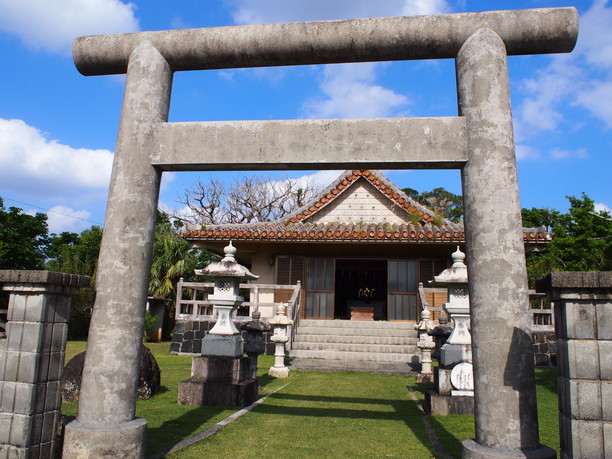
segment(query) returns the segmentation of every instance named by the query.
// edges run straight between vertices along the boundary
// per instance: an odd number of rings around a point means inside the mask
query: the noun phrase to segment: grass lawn
[[[246,458],[277,456],[285,458],[330,457],[370,458],[375,457],[430,458],[435,456],[426,434],[422,416],[410,396],[409,386],[420,399],[427,385],[418,383],[411,377],[354,373],[293,372],[290,378],[284,380],[267,377],[267,369],[273,365],[273,356],[262,356],[259,361],[260,397],[285,384],[289,384],[246,415],[223,429],[214,436],[172,455],[179,458],[227,457]],[[137,402],[137,415],[148,421],[148,437],[147,452],[152,453],[210,427],[236,410],[217,407],[190,407],[177,404],[178,382],[190,376],[191,357],[168,355],[169,343],[149,343],[148,347],[152,350],[161,369],[162,391],[149,400]],[[536,373],[541,442],[559,450],[556,388],[556,370],[538,369]],[[430,416],[430,422],[445,449],[457,458],[461,456],[461,440],[474,437],[473,416]],[[68,342],[66,361],[85,347],[83,342]],[[62,405],[63,414],[69,416],[76,416],[76,403]]]

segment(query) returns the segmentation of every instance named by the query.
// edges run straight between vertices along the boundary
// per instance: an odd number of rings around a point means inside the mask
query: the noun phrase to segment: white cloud
[[[610,26],[612,23],[612,7],[607,7],[608,0],[595,0],[591,9],[582,16],[580,22],[580,30],[577,51],[584,55],[587,62],[596,67],[612,70],[612,37],[610,33]]]
[[[391,90],[375,84],[376,72],[383,64],[369,63],[361,63],[359,64],[329,65],[324,68],[322,81],[320,87],[325,97],[318,97],[307,100],[304,105],[305,116],[309,118],[359,118],[388,117],[396,114],[398,110],[405,109],[409,102],[408,98]]]
[[[519,160],[536,159],[540,158],[540,152],[535,148],[527,145],[519,144],[515,145],[516,154],[516,158]]]
[[[68,53],[75,38],[82,35],[133,32],[139,30],[138,20],[134,15],[135,5],[131,3],[124,3],[120,0],[0,0],[0,30],[17,36],[27,45],[33,48],[56,53]]]
[[[299,177],[297,180],[300,184],[300,186],[304,187],[308,186],[317,189],[322,189],[328,186],[337,179],[345,171],[333,170],[322,170],[316,172]]]
[[[376,72],[383,64],[368,63],[366,64],[349,64],[324,67],[320,88],[323,95],[308,99],[303,107],[305,116],[311,118],[363,118],[405,115],[405,107],[410,103],[406,96],[376,84]],[[305,2],[278,0],[232,0],[232,17],[237,24],[250,24],[341,19],[367,17],[436,14],[448,12],[450,8],[445,0],[387,0],[383,2],[374,2],[370,0],[312,0]]]
[[[80,189],[98,191],[106,189],[109,185],[113,158],[112,152],[100,149],[96,150],[81,148],[74,148],[49,139],[37,128],[27,125],[24,121],[15,119],[11,120],[0,119],[0,182],[2,186],[22,193],[48,196],[58,196],[65,192]]]
[[[162,178],[160,186],[160,191],[167,191],[170,187],[171,183],[175,181],[177,174],[176,172],[165,172],[162,174]]]
[[[575,50],[570,54],[553,56],[550,65],[542,69],[534,79],[523,80],[523,89],[527,96],[519,105],[516,111],[519,125],[524,125],[520,132],[532,135],[542,131],[554,131],[560,128],[564,120],[560,107],[571,104],[583,107],[590,112],[592,116],[604,122],[607,128],[612,128],[612,109],[609,102],[612,97],[612,36],[609,32],[612,21],[612,7],[607,7],[607,0],[596,0],[590,10],[583,14],[580,20],[580,32]]]
[[[592,81],[589,85],[577,93],[576,98],[576,102],[581,106],[592,112],[593,115],[603,121],[609,129],[612,128],[612,81]]]
[[[596,203],[595,202],[594,207],[595,212],[606,212],[610,214],[612,214],[612,208],[603,203]]]
[[[49,233],[54,233],[58,234],[65,231],[78,233],[92,225],[92,222],[88,221],[91,217],[91,213],[86,210],[75,210],[69,207],[59,205],[53,207],[47,211]]]
[[[388,0],[376,2],[369,0],[320,0],[298,1],[274,0],[233,0],[231,3],[233,7],[232,16],[236,24],[253,24],[287,22],[342,19],[367,17],[436,14],[447,12],[450,10],[445,0]]]
[[[588,156],[587,152],[585,148],[581,148],[576,150],[564,150],[557,148],[553,148],[550,153],[550,158],[555,160],[559,160],[573,158],[585,158]]]

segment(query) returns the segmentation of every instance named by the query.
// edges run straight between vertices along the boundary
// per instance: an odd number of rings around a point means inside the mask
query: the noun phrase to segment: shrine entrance
[[[335,285],[334,318],[350,320],[352,318],[360,318],[372,320],[387,320],[387,260],[375,259],[336,259]]]

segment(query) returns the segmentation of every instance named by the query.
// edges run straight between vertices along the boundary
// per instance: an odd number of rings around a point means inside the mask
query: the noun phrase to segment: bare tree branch
[[[189,210],[189,215],[172,215],[174,217],[195,225],[262,222],[281,218],[300,207],[313,198],[320,192],[321,188],[297,179],[286,178],[281,180],[275,180],[269,177],[252,175],[248,177],[244,176],[236,176],[231,183],[225,183],[213,178],[208,182],[202,182],[200,179],[178,197],[178,202],[186,206]]]

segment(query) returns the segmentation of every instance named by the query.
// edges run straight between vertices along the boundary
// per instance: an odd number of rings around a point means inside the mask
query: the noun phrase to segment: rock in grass
[[[139,399],[148,399],[158,392],[160,388],[160,370],[155,358],[149,349],[143,345],[141,349],[141,353],[139,372],[139,377],[137,394]],[[85,357],[85,351],[71,359],[65,367],[62,382],[62,398],[64,402],[73,402],[78,400]]]

